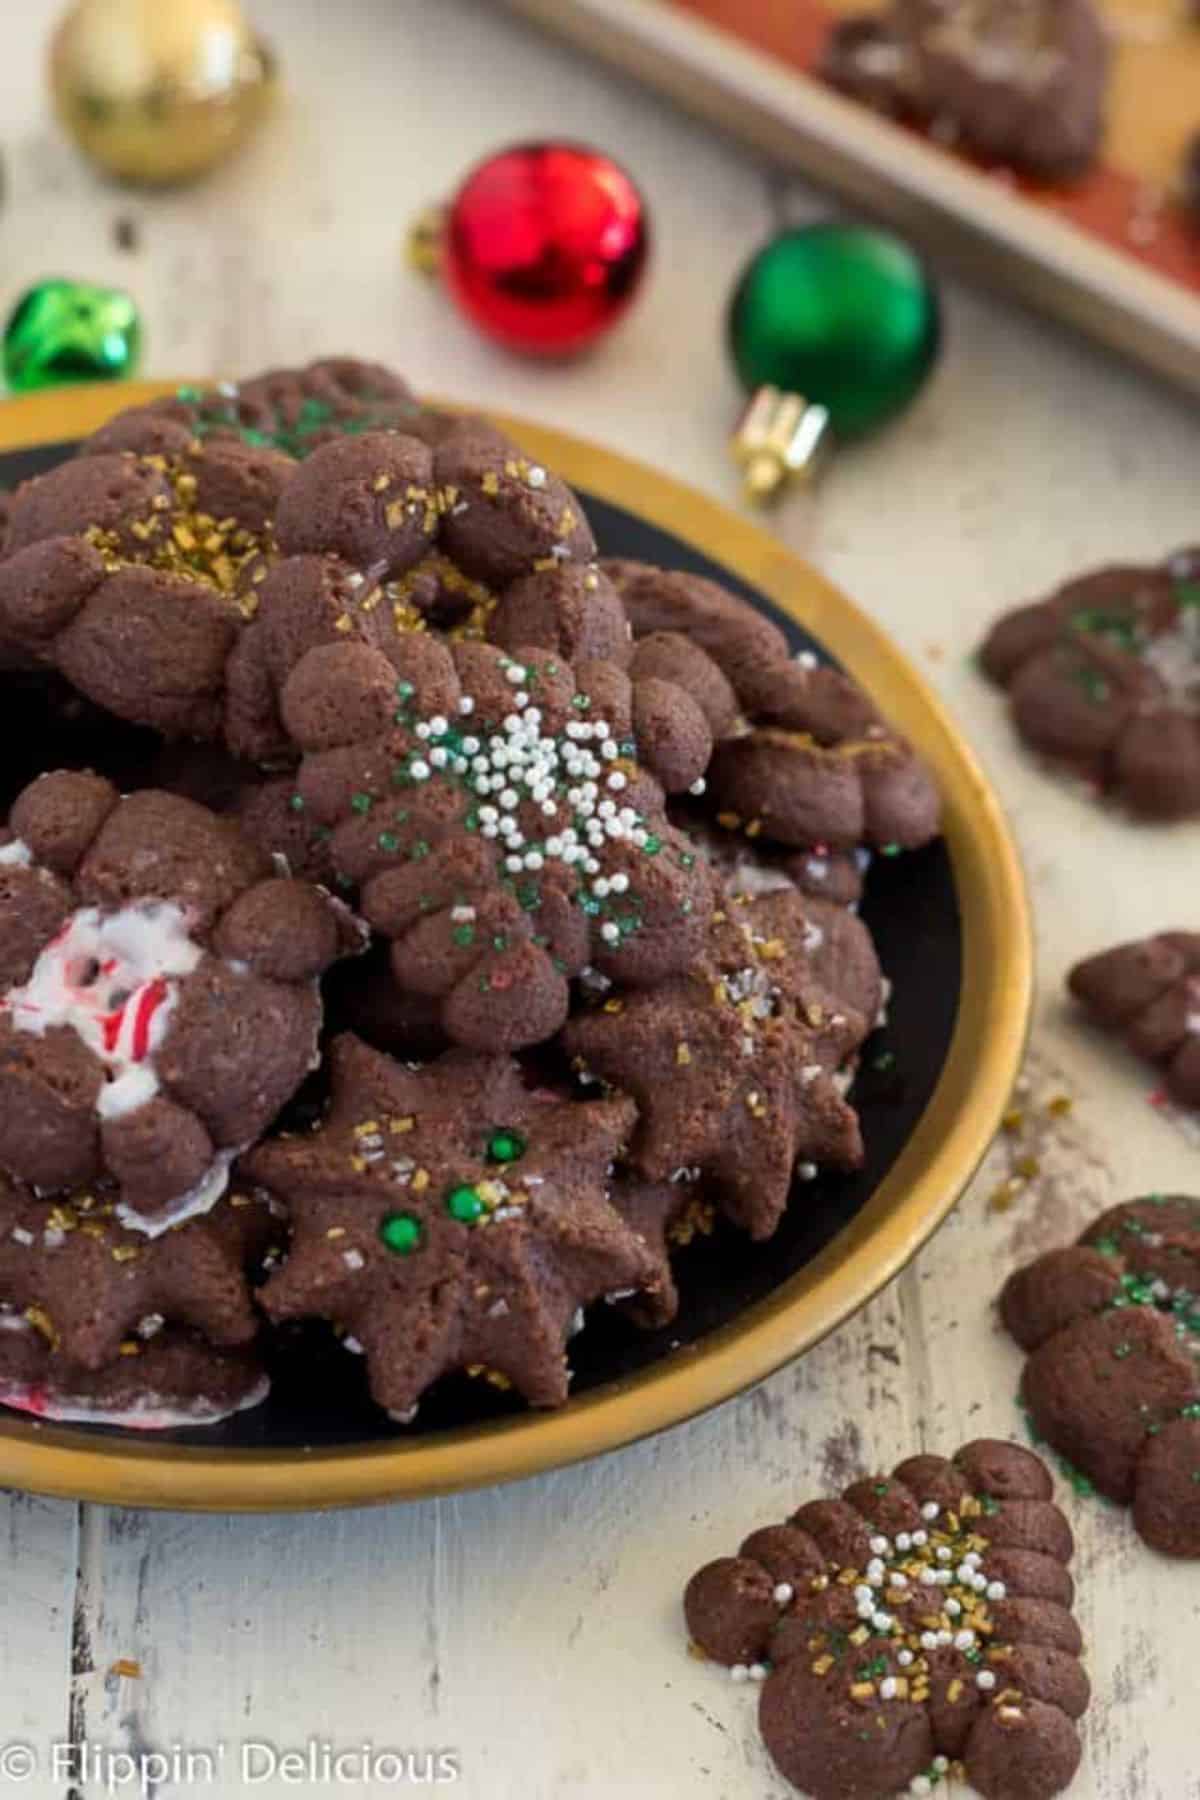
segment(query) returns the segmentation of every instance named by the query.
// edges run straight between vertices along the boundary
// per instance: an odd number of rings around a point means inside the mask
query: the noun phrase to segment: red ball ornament
[[[516,145],[485,160],[468,175],[447,210],[440,239],[441,263],[452,297],[484,334],[511,349],[546,357],[569,355],[589,347],[613,327],[635,298],[647,263],[649,232],[646,204],[630,177],[610,159],[582,144],[544,142]]]

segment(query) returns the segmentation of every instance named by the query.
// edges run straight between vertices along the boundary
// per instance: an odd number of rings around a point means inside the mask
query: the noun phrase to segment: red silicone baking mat
[[[814,73],[828,30],[837,15],[866,9],[871,0],[508,0],[510,4],[834,188],[852,202],[903,226],[935,250],[947,251],[979,278],[1012,291],[1200,391],[1200,228],[1189,222],[1176,196],[1177,176],[1186,143],[1200,128],[1200,11],[1184,0],[1101,0],[1115,44],[1107,133],[1100,163],[1082,182],[1057,187],[1017,180],[1006,168],[983,167],[920,133],[887,121],[828,89]]]

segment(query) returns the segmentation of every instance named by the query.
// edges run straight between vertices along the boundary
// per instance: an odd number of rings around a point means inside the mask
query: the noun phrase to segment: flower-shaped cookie
[[[1072,579],[1046,599],[1003,615],[981,648],[982,666],[991,679],[1008,690],[1016,729],[1035,750],[1123,801],[1136,814],[1165,820],[1200,813],[1200,551],[1182,551],[1160,566],[1112,566]]]
[[[545,1040],[567,1019],[569,979],[591,964],[613,978],[648,985],[687,965],[702,938],[709,881],[706,867],[664,817],[662,786],[687,787],[706,763],[711,739],[704,715],[687,693],[660,681],[633,682],[614,664],[570,665],[547,651],[511,655],[493,646],[414,633],[401,640],[390,658],[359,643],[312,649],[287,680],[281,708],[288,733],[305,754],[297,779],[297,803],[331,834],[329,849],[342,878],[361,886],[361,909],[372,926],[393,941],[392,968],[401,989],[441,1000],[443,1026],[451,1040],[480,1049],[511,1049]]]
[[[1069,973],[1069,989],[1094,1021],[1118,1033],[1134,1053],[1162,1070],[1167,1093],[1181,1106],[1200,1109],[1200,933],[1169,932],[1121,945],[1080,962]]]
[[[781,631],[744,602],[705,578],[619,561],[601,564],[624,602],[636,638],[665,631],[688,635],[726,675],[743,714],[738,729],[721,733],[708,771],[706,804],[722,828],[822,855],[868,845],[887,850],[917,848],[938,834],[940,804],[930,773],[911,748],[891,730],[867,696],[851,679],[808,654],[792,660]]]
[[[123,1228],[115,1218],[113,1199],[102,1190],[78,1192],[51,1203],[0,1175],[0,1402],[44,1417],[101,1419],[149,1427],[210,1422],[264,1397],[267,1385],[250,1352],[261,1323],[251,1303],[248,1275],[285,1233],[264,1197],[239,1194],[224,1199],[207,1215],[151,1239]]]
[[[274,369],[241,383],[226,382],[212,387],[182,386],[175,394],[123,411],[83,442],[81,456],[128,449],[139,453],[178,454],[193,440],[236,440],[256,448],[271,448],[299,460],[332,439],[373,430],[409,429],[422,412],[406,383],[387,367],[350,358],[327,358],[303,367]]]
[[[204,447],[194,443],[170,457],[114,451],[71,460],[21,485],[13,495],[0,573],[0,642],[33,663],[58,670],[81,694],[120,718],[150,726],[168,736],[215,738],[223,718],[225,665],[245,620],[254,610],[254,580],[272,549],[273,517],[284,481],[295,465],[277,452],[231,441]]]
[[[1068,1785],[1081,1759],[1077,1726],[1091,1693],[1078,1657],[1082,1639],[1072,1613],[1071,1531],[1052,1499],[1052,1480],[1038,1457],[1009,1443],[981,1439],[958,1450],[952,1461],[921,1453],[900,1464],[890,1477],[863,1478],[836,1499],[809,1501],[783,1523],[753,1531],[736,1555],[709,1563],[690,1579],[683,1602],[692,1642],[738,1677],[762,1682],[758,1721],[768,1750],[785,1777],[815,1800],[889,1800],[898,1793],[929,1794],[954,1770],[989,1800],[1048,1800]]]
[[[633,1169],[648,1182],[700,1178],[726,1214],[757,1239],[771,1236],[784,1212],[797,1163],[856,1167],[862,1152],[857,1117],[841,1096],[837,1074],[874,1025],[880,1002],[880,974],[868,933],[852,913],[803,899],[790,889],[754,898],[731,899],[708,916],[706,940],[684,972],[648,991],[614,985],[565,1028],[564,1041],[580,1076],[635,1095],[641,1115],[629,1155]]]
[[[658,1273],[653,1255],[609,1203],[612,1168],[633,1126],[635,1106],[625,1097],[585,1105],[529,1088],[513,1059],[454,1050],[426,1066],[402,1065],[347,1036],[330,1047],[333,1097],[327,1119],[309,1135],[279,1137],[248,1154],[244,1171],[288,1203],[294,1223],[288,1260],[262,1290],[261,1301],[272,1318],[322,1317],[341,1327],[366,1354],[373,1396],[391,1414],[408,1416],[427,1387],[445,1373],[459,1369],[516,1389],[534,1406],[554,1406],[568,1398],[566,1343],[591,1301],[653,1285]]]
[[[1157,1194],[1110,1208],[1072,1246],[1046,1254],[1012,1274],[999,1298],[1002,1321],[1029,1355],[1022,1380],[1022,1398],[1036,1430],[1103,1494],[1122,1504],[1132,1503],[1135,1527],[1153,1548],[1178,1557],[1200,1557],[1200,1199]]]
[[[148,789],[125,798],[97,776],[62,772],[39,777],[15,801],[0,847],[0,1167],[46,1193],[78,1188],[106,1178],[119,1185],[121,1221],[149,1232],[209,1208],[224,1190],[233,1156],[262,1133],[314,1065],[322,1011],[316,979],[346,950],[361,948],[361,932],[347,910],[315,886],[274,876],[270,858],[230,823],[183,798]]]

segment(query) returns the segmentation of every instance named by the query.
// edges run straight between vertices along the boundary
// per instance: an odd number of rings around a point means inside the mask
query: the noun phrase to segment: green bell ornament
[[[774,495],[791,474],[810,477],[833,444],[868,435],[904,409],[918,393],[936,361],[941,333],[938,295],[925,265],[903,241],[888,232],[858,225],[824,222],[784,232],[756,254],[740,277],[727,317],[729,344],[736,371],[752,398],[731,444],[751,498],[762,501]]]
[[[141,325],[137,309],[131,297],[119,289],[55,278],[31,287],[20,297],[10,315],[3,336],[3,373],[11,391],[26,391],[68,383],[126,378],[134,372],[140,348]]]

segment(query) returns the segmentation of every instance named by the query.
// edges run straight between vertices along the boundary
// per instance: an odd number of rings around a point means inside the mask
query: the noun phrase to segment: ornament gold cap
[[[759,504],[777,497],[786,482],[796,475],[807,483],[813,479],[826,459],[830,446],[830,414],[827,408],[769,384],[756,389],[730,443],[733,459],[742,469],[746,496]]]
[[[439,273],[442,261],[442,253],[448,209],[443,205],[429,205],[421,211],[410,226],[406,242],[406,252],[409,265],[419,273],[431,277]]]

